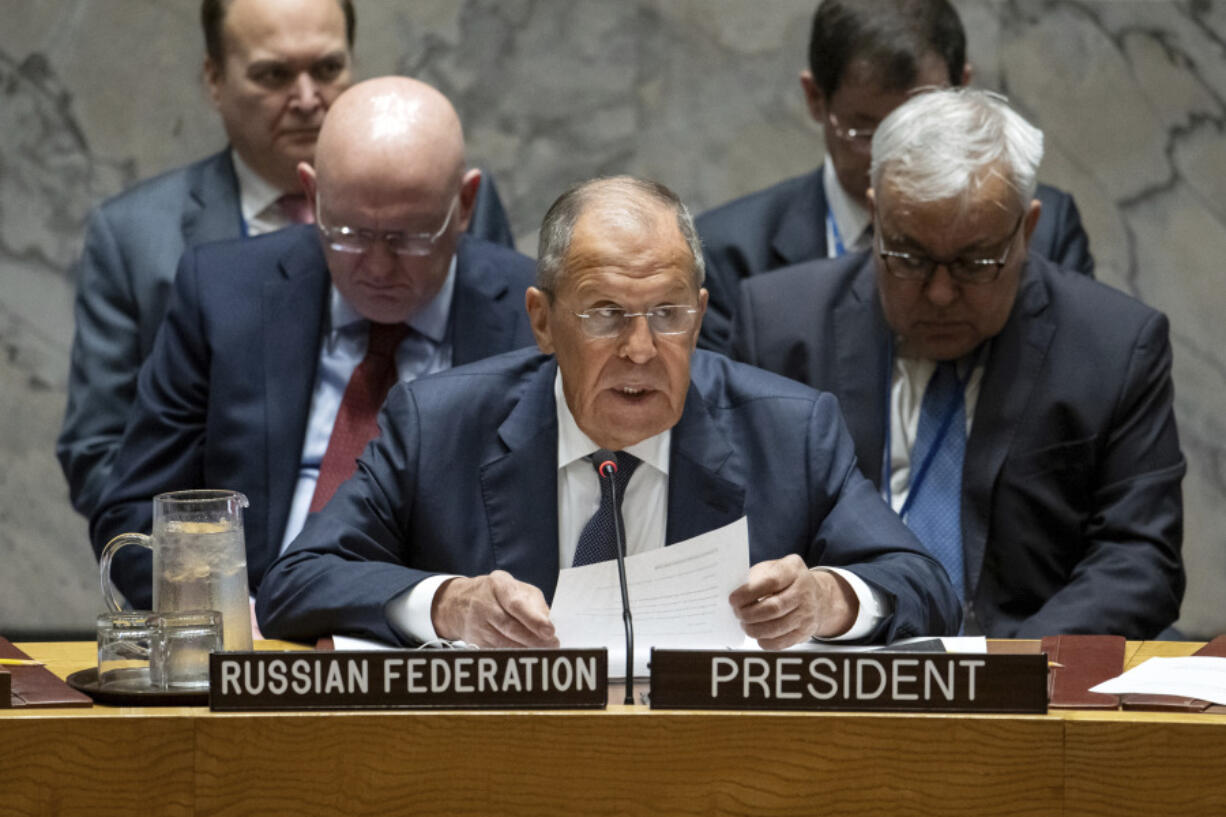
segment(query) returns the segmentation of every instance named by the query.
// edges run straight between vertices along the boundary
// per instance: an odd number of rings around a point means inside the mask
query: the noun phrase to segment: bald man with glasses
[[[297,173],[317,222],[248,240],[207,245],[188,251],[180,265],[168,319],[139,378],[137,404],[124,434],[111,482],[90,522],[96,553],[118,532],[150,530],[152,497],[164,491],[204,487],[241,490],[251,501],[244,520],[252,594],[280,551],[353,471],[356,459],[376,432],[375,417],[390,386],[532,343],[532,335],[521,305],[534,270],[530,258],[466,234],[482,174],[465,165],[462,129],[452,105],[435,89],[408,78],[388,77],[357,84],[336,99],[320,131],[313,164],[300,163]],[[149,553],[119,552],[112,575],[133,605],[148,608],[151,594]]]
[[[945,567],[961,600],[966,631],[997,637],[1033,638],[1060,633],[1105,633],[1152,639],[1176,620],[1183,592],[1181,480],[1186,470],[1174,421],[1169,328],[1165,316],[1116,290],[1055,266],[1032,248],[1042,205],[1033,193],[1044,137],[995,94],[964,88],[921,93],[897,108],[879,125],[872,144],[872,185],[867,197],[874,229],[870,252],[797,265],[744,282],[733,333],[734,357],[835,394],[848,421],[861,469]]]

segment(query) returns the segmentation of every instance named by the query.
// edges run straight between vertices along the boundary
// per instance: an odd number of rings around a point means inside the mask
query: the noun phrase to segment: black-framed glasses
[[[316,196],[316,225],[330,248],[338,252],[356,254],[368,252],[377,241],[382,241],[392,253],[402,256],[428,256],[433,252],[438,242],[446,232],[457,208],[459,197],[458,192],[451,202],[442,226],[432,233],[407,233],[403,231],[376,231],[339,225],[326,225],[322,217],[322,196]]]
[[[572,312],[580,321],[581,329],[586,336],[593,339],[605,339],[620,336],[635,318],[644,317],[651,332],[656,335],[684,335],[693,329],[699,309],[695,306],[674,304],[662,304],[640,312],[631,312],[621,307],[613,306],[592,307],[582,312]]]
[[[847,128],[842,126],[833,112],[827,111],[827,117],[831,130],[836,137],[854,148],[863,152],[871,152],[871,142],[876,130],[876,127],[864,128]]]
[[[996,280],[1007,261],[1025,215],[1023,211],[1009,234],[1008,244],[999,258],[957,258],[946,261],[939,261],[929,256],[885,249],[879,224],[876,230],[876,251],[882,258],[888,273],[895,278],[906,281],[928,281],[938,266],[945,266],[952,278],[960,283],[975,284],[989,283]]]

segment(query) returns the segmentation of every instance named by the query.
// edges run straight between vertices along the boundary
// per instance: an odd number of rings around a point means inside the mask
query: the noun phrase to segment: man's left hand
[[[858,610],[858,601],[850,585],[835,573],[827,571],[810,571],[801,558],[794,554],[781,559],[762,562],[751,567],[747,582],[732,592],[729,600],[745,632],[767,650],[782,649],[813,637],[832,637],[846,632],[854,623]]]

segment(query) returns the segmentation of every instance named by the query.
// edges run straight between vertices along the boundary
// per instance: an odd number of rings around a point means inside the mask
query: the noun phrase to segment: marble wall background
[[[821,141],[806,115],[797,83],[815,0],[369,0],[359,0],[358,67],[362,76],[396,72],[424,77],[451,95],[466,122],[472,158],[495,173],[523,248],[533,251],[535,227],[548,204],[569,183],[595,174],[626,171],[661,178],[698,210],[817,165]],[[1216,0],[1011,0],[955,0],[967,24],[977,83],[1002,90],[1048,134],[1042,179],[1074,192],[1091,238],[1100,278],[1166,311],[1172,318],[1178,417],[1189,469],[1185,484],[1188,587],[1181,623],[1189,633],[1204,636],[1226,631],[1226,455],[1226,422],[1218,410],[1226,393],[1226,299],[1222,273],[1226,245],[1226,3]],[[0,0],[0,330],[0,632],[23,634],[86,631],[100,603],[85,523],[70,509],[52,446],[61,419],[72,326],[72,267],[88,208],[139,179],[214,151],[224,139],[198,83],[201,48],[195,0]]]

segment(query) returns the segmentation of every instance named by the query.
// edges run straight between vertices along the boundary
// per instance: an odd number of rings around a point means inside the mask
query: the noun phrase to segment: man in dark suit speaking
[[[101,204],[90,216],[83,251],[75,269],[77,293],[67,408],[56,450],[76,509],[89,517],[108,482],[126,420],[136,399],[138,369],[150,353],[169,301],[176,267],[185,250],[207,242],[262,235],[313,217],[298,180],[297,164],[312,159],[321,122],[332,103],[353,81],[352,54],[356,17],[352,0],[201,0],[201,19],[206,53],[203,70],[209,97],[225,129],[230,145],[218,153],[146,181]],[[479,237],[512,246],[509,225],[496,191],[484,176],[468,231]]]
[[[768,648],[782,647],[816,636],[882,640],[958,629],[957,605],[939,565],[928,556],[857,470],[852,445],[833,399],[787,380],[693,349],[706,303],[701,252],[690,216],[674,193],[654,183],[624,177],[584,183],[565,194],[551,207],[542,227],[536,284],[525,301],[540,352],[522,350],[394,389],[383,410],[381,433],[329,505],[309,520],[302,533],[266,576],[257,601],[260,625],[269,636],[305,639],[336,632],[368,635],[395,643],[423,642],[439,637],[492,646],[557,644],[548,610],[560,567],[613,558],[617,544],[599,521],[615,511],[589,460],[598,449],[612,450],[627,481],[620,492],[629,553],[663,547],[748,516],[751,571],[730,600],[747,633]]]
[[[1177,618],[1183,592],[1181,480],[1186,470],[1175,427],[1168,323],[1164,315],[1113,289],[1057,267],[1028,249],[1042,206],[1033,196],[1044,137],[995,94],[961,89],[923,93],[898,108],[880,125],[874,138],[870,203],[875,231],[872,251],[798,265],[743,283],[734,334],[734,356],[837,395],[849,425],[861,466],[946,568],[964,601],[965,629],[993,636],[1031,638],[1060,633],[1112,633],[1150,639]]]
[[[466,168],[461,124],[451,104],[432,87],[406,78],[388,77],[357,84],[338,98],[320,132],[314,169],[304,161],[298,169],[318,222],[257,238],[200,246],[184,255],[166,322],[139,380],[137,403],[117,457],[113,480],[90,524],[96,552],[117,532],[149,530],[152,497],[160,492],[191,488],[229,488],[244,492],[252,502],[245,521],[252,592],[279,551],[298,532],[308,511],[321,506],[353,468],[356,457],[375,430],[375,414],[393,380],[406,380],[530,344],[533,339],[521,303],[532,278],[532,261],[521,254],[465,234],[481,174]],[[134,604],[149,606],[149,553],[126,547],[115,559],[117,584]]]

